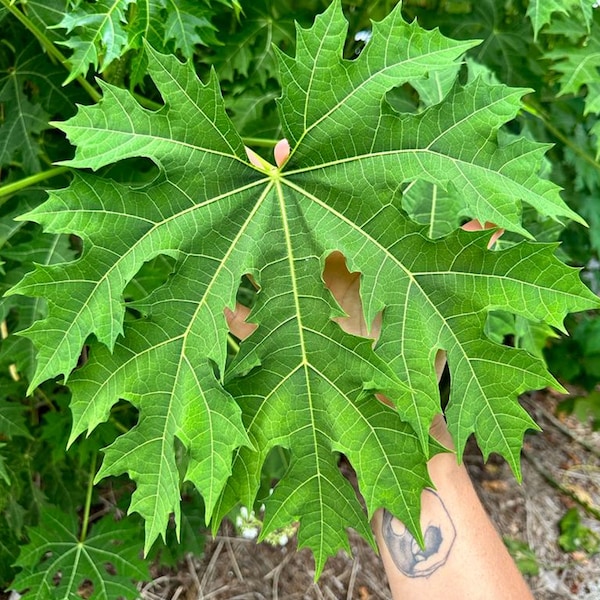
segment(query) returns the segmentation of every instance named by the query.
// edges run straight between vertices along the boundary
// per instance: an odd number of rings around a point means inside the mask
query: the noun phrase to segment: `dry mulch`
[[[502,536],[526,542],[534,552],[540,568],[539,575],[527,578],[537,600],[600,600],[600,555],[589,557],[581,552],[563,553],[557,544],[558,522],[567,509],[575,505],[574,498],[600,510],[600,433],[595,433],[574,418],[557,418],[554,413],[559,396],[539,393],[523,398],[523,405],[543,428],[543,433],[526,436],[522,463],[523,485],[518,485],[505,461],[493,456],[485,465],[475,443],[466,447],[465,460],[480,496]],[[188,557],[177,573],[162,574],[142,588],[142,599],[147,600],[390,600],[391,596],[379,558],[365,541],[350,533],[353,558],[341,552],[328,562],[318,584],[313,583],[314,565],[309,550],[296,551],[293,539],[286,547],[274,547],[237,538],[230,524],[225,524],[217,537],[208,544],[203,557]],[[585,524],[600,534],[600,522],[589,517],[580,509]]]

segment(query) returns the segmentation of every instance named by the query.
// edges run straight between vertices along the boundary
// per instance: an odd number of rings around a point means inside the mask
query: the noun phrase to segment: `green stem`
[[[110,422],[114,425],[116,429],[122,433],[128,433],[130,429],[124,425],[113,416],[110,417]]]
[[[273,147],[277,144],[279,140],[276,140],[261,138],[245,137],[241,139],[245,142],[243,143],[249,146],[266,147]]]
[[[163,107],[163,105],[148,98],[136,92],[132,92],[132,94],[139,104],[145,108],[152,110],[158,110]]]
[[[67,58],[60,51],[53,42],[46,37],[26,14],[17,8],[17,6],[10,0],[0,0],[0,3],[34,35],[48,54],[62,65],[71,73],[71,65]],[[85,78],[80,75],[75,78],[88,94],[94,102],[98,102],[102,97]]]
[[[68,167],[60,166],[62,167],[55,167],[45,171],[40,172],[17,181],[4,185],[0,187],[0,206],[13,194],[41,182],[63,174],[69,171]]]
[[[571,140],[561,131],[553,125],[546,115],[541,110],[530,104],[524,102],[523,107],[526,112],[537,118],[542,122],[544,126],[553,136],[559,140],[573,152],[580,157],[586,162],[595,168],[600,170],[600,163],[582,149]]]
[[[227,342],[230,347],[234,352],[236,354],[239,352],[240,348],[239,344],[235,341],[231,334],[228,334],[227,338]]]
[[[96,471],[96,453],[94,453],[92,459],[90,467],[90,474],[86,496],[85,505],[83,515],[83,520],[80,537],[79,539],[80,543],[84,543],[87,537],[89,521],[94,479]]]

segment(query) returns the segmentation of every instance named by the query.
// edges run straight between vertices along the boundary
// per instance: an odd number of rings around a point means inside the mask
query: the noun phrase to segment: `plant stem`
[[[127,433],[130,429],[124,425],[113,416],[110,417],[110,422],[114,425],[116,429],[122,433]]]
[[[9,364],[9,373],[14,382],[20,381],[20,377],[15,363],[11,363],[13,364]],[[4,340],[8,338],[9,334],[7,324],[5,319],[0,324],[0,339]]]
[[[227,342],[230,347],[234,352],[236,354],[239,352],[240,348],[239,344],[235,341],[231,334],[228,334],[227,338]]]
[[[245,137],[241,139],[245,142],[243,143],[249,146],[266,147],[274,147],[278,142],[278,140],[274,140],[270,139],[249,137]]]
[[[83,521],[79,540],[81,544],[86,541],[87,536],[90,512],[94,478],[96,471],[96,460],[97,456],[95,452],[92,457],[90,468],[90,474],[86,496],[85,505],[83,515]]]
[[[20,180],[5,185],[0,187],[0,206],[13,194],[34,185],[38,183],[65,173],[69,171],[68,167],[61,166],[49,169],[24,178]]]
[[[26,14],[17,8],[15,4],[9,0],[0,0],[0,3],[28,29],[38,40],[42,46],[50,56],[56,60],[70,72],[71,70],[71,65],[67,58],[60,51],[53,42],[46,37]],[[87,80],[79,74],[76,79],[94,102],[98,102],[101,96]]]
[[[544,113],[533,105],[523,102],[523,109],[528,113],[542,121],[544,126],[553,136],[559,140],[572,151],[593,167],[600,170],[600,163],[574,143],[561,131],[556,127],[555,127]]]
[[[132,92],[133,97],[137,100],[140,105],[147,109],[154,110],[158,110],[163,107],[163,105],[148,98],[136,92]]]

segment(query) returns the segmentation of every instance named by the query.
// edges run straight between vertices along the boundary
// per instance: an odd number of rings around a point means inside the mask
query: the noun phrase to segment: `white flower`
[[[254,539],[257,537],[258,533],[258,529],[255,527],[246,527],[242,529],[241,533],[243,538],[248,539]]]

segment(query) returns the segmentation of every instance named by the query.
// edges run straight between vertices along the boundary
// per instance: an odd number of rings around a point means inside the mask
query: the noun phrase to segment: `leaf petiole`
[[[579,156],[585,161],[600,171],[600,163],[582,149],[564,134],[561,130],[554,126],[543,112],[534,106],[526,102],[523,102],[523,110],[529,114],[539,119],[550,134],[560,141],[574,153]]]
[[[81,531],[79,539],[80,543],[84,543],[87,537],[92,496],[93,484],[96,472],[96,461],[97,455],[95,452],[92,457],[90,468],[90,475],[87,487],[85,505],[83,515],[83,519]]]
[[[11,183],[4,185],[0,187],[0,207],[12,195],[22,190],[32,186],[38,183],[55,177],[63,174],[71,170],[67,167],[61,166],[49,169]]]

